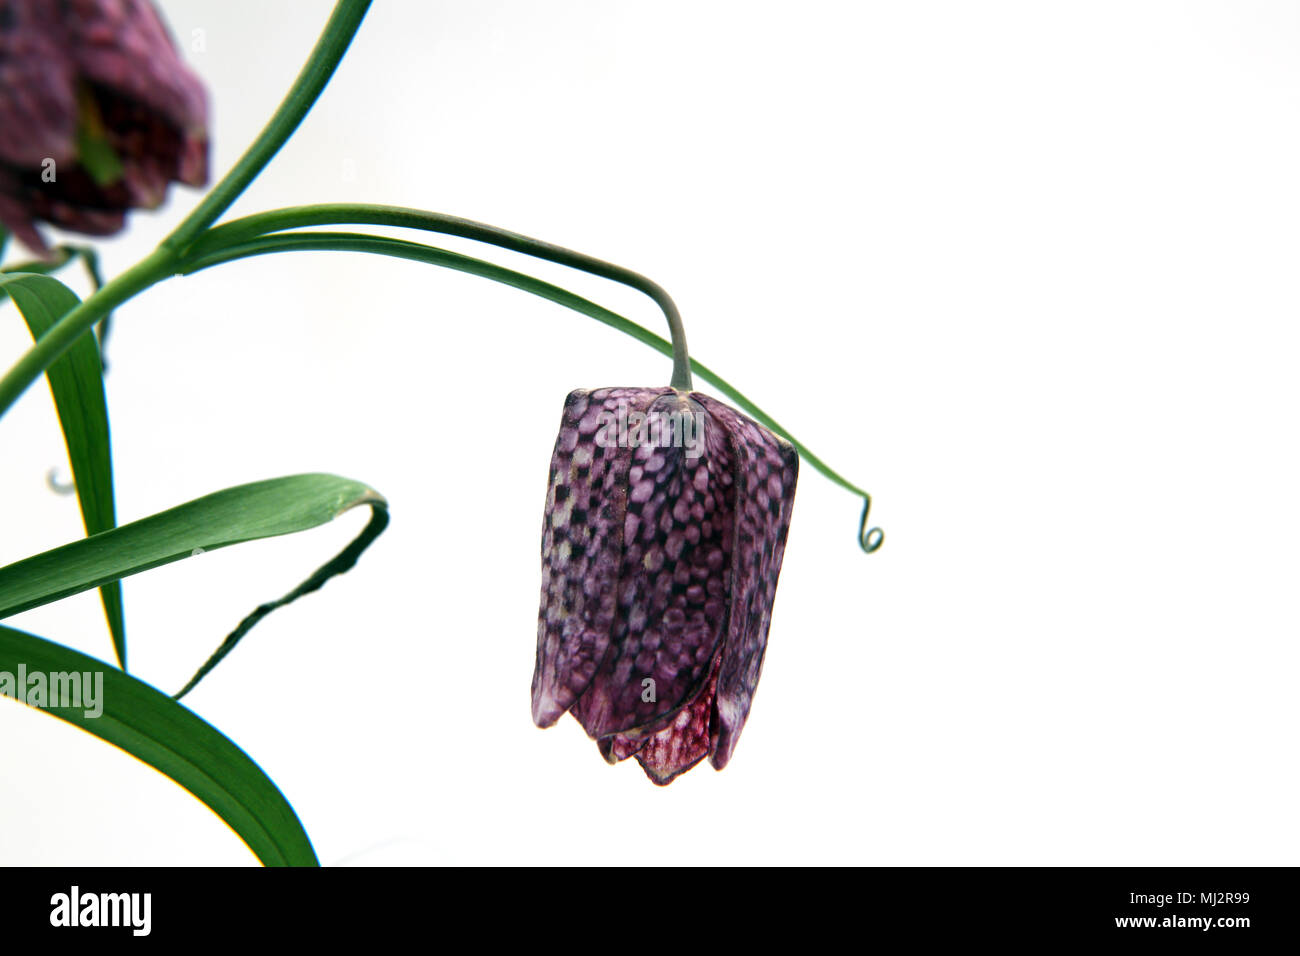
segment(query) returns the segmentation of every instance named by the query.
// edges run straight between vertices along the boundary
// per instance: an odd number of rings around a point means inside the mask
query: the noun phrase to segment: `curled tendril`
[[[75,483],[70,482],[65,484],[59,481],[57,474],[59,469],[55,467],[49,469],[46,476],[46,483],[50,490],[57,494],[66,496],[75,493]]]
[[[873,553],[882,546],[884,539],[884,531],[878,527],[868,529],[867,525],[871,502],[870,495],[865,495],[859,533],[859,543],[865,553]]]

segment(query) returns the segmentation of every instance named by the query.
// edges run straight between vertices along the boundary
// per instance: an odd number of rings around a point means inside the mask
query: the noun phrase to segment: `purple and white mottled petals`
[[[694,450],[657,440],[620,450],[630,457],[623,549],[618,578],[618,602],[609,649],[589,687],[571,711],[593,739],[637,730],[649,734],[698,694],[724,639],[727,611],[726,591],[730,562],[735,493],[735,457],[728,436],[689,398],[670,391],[649,405],[647,421],[671,422],[674,416],[690,415],[701,442]]]
[[[727,406],[703,395],[666,389],[603,389],[570,395],[554,451],[543,536],[543,582],[533,700],[534,721],[547,727],[567,709],[597,742],[599,752],[610,764],[635,756],[650,779],[663,786],[707,757],[719,769],[728,762],[749,711],[761,669],[797,479],[797,457],[791,445]],[[662,422],[690,420],[688,430],[666,435]],[[616,441],[607,432],[611,422],[620,422]]]
[[[717,680],[721,658],[721,652],[712,665],[707,685],[691,703],[676,713],[670,725],[652,736],[634,754],[647,776],[657,785],[665,786],[678,776],[690,769],[710,754],[716,710],[714,704]]]
[[[542,539],[542,583],[538,627],[538,645],[532,692],[533,719],[538,726],[549,726],[570,708],[587,687],[606,656],[617,606],[617,579],[622,553],[630,456],[615,444],[597,442],[596,435],[602,413],[617,414],[619,403],[642,402],[647,405],[659,392],[647,396],[641,389],[604,389],[593,392],[573,391],[567,399],[551,463]]]
[[[711,762],[719,770],[728,762],[747,717],[762,668],[777,583],[781,567],[792,509],[798,470],[798,455],[788,442],[724,404],[700,394],[696,398],[733,435],[739,457],[739,482],[730,621],[726,647],[718,677],[716,707],[718,718]]]

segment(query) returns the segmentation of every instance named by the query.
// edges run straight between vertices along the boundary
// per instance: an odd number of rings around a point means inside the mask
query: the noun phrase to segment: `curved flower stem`
[[[275,155],[300,124],[330,79],[356,33],[370,5],[370,0],[339,0],[317,43],[285,98],[256,139],[226,175],[206,196],[200,204],[162,243],[163,247],[183,252],[227,209]]]
[[[191,256],[205,256],[267,234],[311,226],[334,225],[379,225],[416,229],[470,239],[556,263],[626,285],[647,295],[661,308],[667,318],[672,344],[673,372],[670,387],[685,391],[692,389],[691,366],[682,320],[676,305],[665,289],[639,273],[579,252],[483,223],[448,215],[409,208],[367,204],[343,204],[339,203],[292,207],[251,215],[213,228],[190,249]]]
[[[269,235],[231,244],[205,254],[198,250],[177,268],[178,274],[189,275],[223,263],[278,252],[303,251],[345,251],[377,254],[434,264],[491,279],[549,300],[595,319],[626,334],[666,355],[675,355],[674,346],[661,337],[617,314],[575,294],[546,282],[498,265],[446,250],[409,241],[350,233],[304,232]],[[692,360],[691,368],[757,421],[789,441],[809,464],[837,485],[863,498],[864,506],[858,537],[860,546],[869,553],[881,547],[884,535],[879,528],[866,528],[871,499],[868,493],[836,472],[735,387],[702,363]]]

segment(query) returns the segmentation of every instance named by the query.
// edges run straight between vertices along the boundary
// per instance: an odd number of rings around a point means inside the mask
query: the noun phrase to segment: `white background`
[[[760,692],[732,764],[720,775],[704,765],[659,790],[630,762],[611,769],[572,719],[542,733],[529,720],[545,476],[565,394],[576,387],[667,384],[669,361],[600,325],[514,290],[414,263],[336,254],[268,257],[161,284],[119,311],[108,380],[122,522],[234,483],[322,470],[369,482],[392,500],[393,524],[352,573],[264,621],[187,702],[256,758],[294,804],[324,863],[1295,864],[1300,843],[1297,763],[1297,309],[1300,305],[1300,7],[1293,3],[413,3],[376,3],[341,69],[297,135],[232,212],[341,199],[411,205],[491,222],[625,264],[663,282],[681,304],[693,350],[874,498],[873,518],[889,535],[875,556],[856,550],[857,501],[804,463]],[[0,700],[0,863],[256,863],[246,847],[206,808],[156,772],[57,719]],[[246,612],[291,588],[361,528],[359,512],[315,533],[223,550],[125,582],[132,671],[173,692]],[[175,0],[162,8],[211,94],[214,171],[227,169],[274,109],[326,20],[330,3]],[[38,384],[0,424],[0,564],[78,537],[76,504],[44,490],[45,469],[65,459],[47,388]],[[108,659],[112,651],[96,595],[88,594],[5,622]],[[111,274],[141,257],[198,199],[181,188],[161,213],[135,215],[130,234],[102,245]],[[634,293],[547,266],[525,266],[659,330],[656,308]],[[28,343],[17,314],[5,307],[0,356],[11,363]]]

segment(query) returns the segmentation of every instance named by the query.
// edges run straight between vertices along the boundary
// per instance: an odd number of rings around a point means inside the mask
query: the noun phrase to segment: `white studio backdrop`
[[[108,381],[121,522],[236,483],[319,470],[367,481],[391,499],[393,524],[352,572],[263,622],[186,702],[257,759],[295,806],[324,863],[1293,864],[1297,858],[1297,455],[1300,168],[1300,6],[1290,2],[924,3],[377,2],[322,100],[231,215],[307,202],[364,201],[416,206],[489,222],[625,264],[664,283],[681,305],[693,354],[726,376],[840,472],[871,491],[886,546],[870,557],[855,548],[859,502],[803,464],[760,693],[731,765],[720,775],[704,765],[660,790],[631,762],[610,769],[572,719],[541,733],[529,716],[546,472],[566,393],[576,387],[667,384],[669,361],[605,327],[509,288],[407,262],[335,253],[266,257],[163,283],[118,311]],[[0,864],[255,864],[244,844],[198,801],[135,759],[34,709],[0,700]],[[313,533],[222,550],[125,581],[132,672],[174,692],[248,610],[290,589],[360,530],[360,512]],[[327,18],[331,3],[169,0],[161,9],[211,94],[214,172],[227,170],[280,100]],[[46,468],[67,463],[46,386],[38,384],[0,422],[0,564],[58,545],[82,533],[75,503],[45,490]],[[96,595],[86,594],[5,622],[108,660],[112,651]],[[655,306],[628,290],[464,242],[446,242],[554,280],[660,331]],[[196,203],[197,192],[182,189],[101,249],[110,275],[130,266]],[[21,321],[5,306],[0,356],[9,365],[29,343]]]

